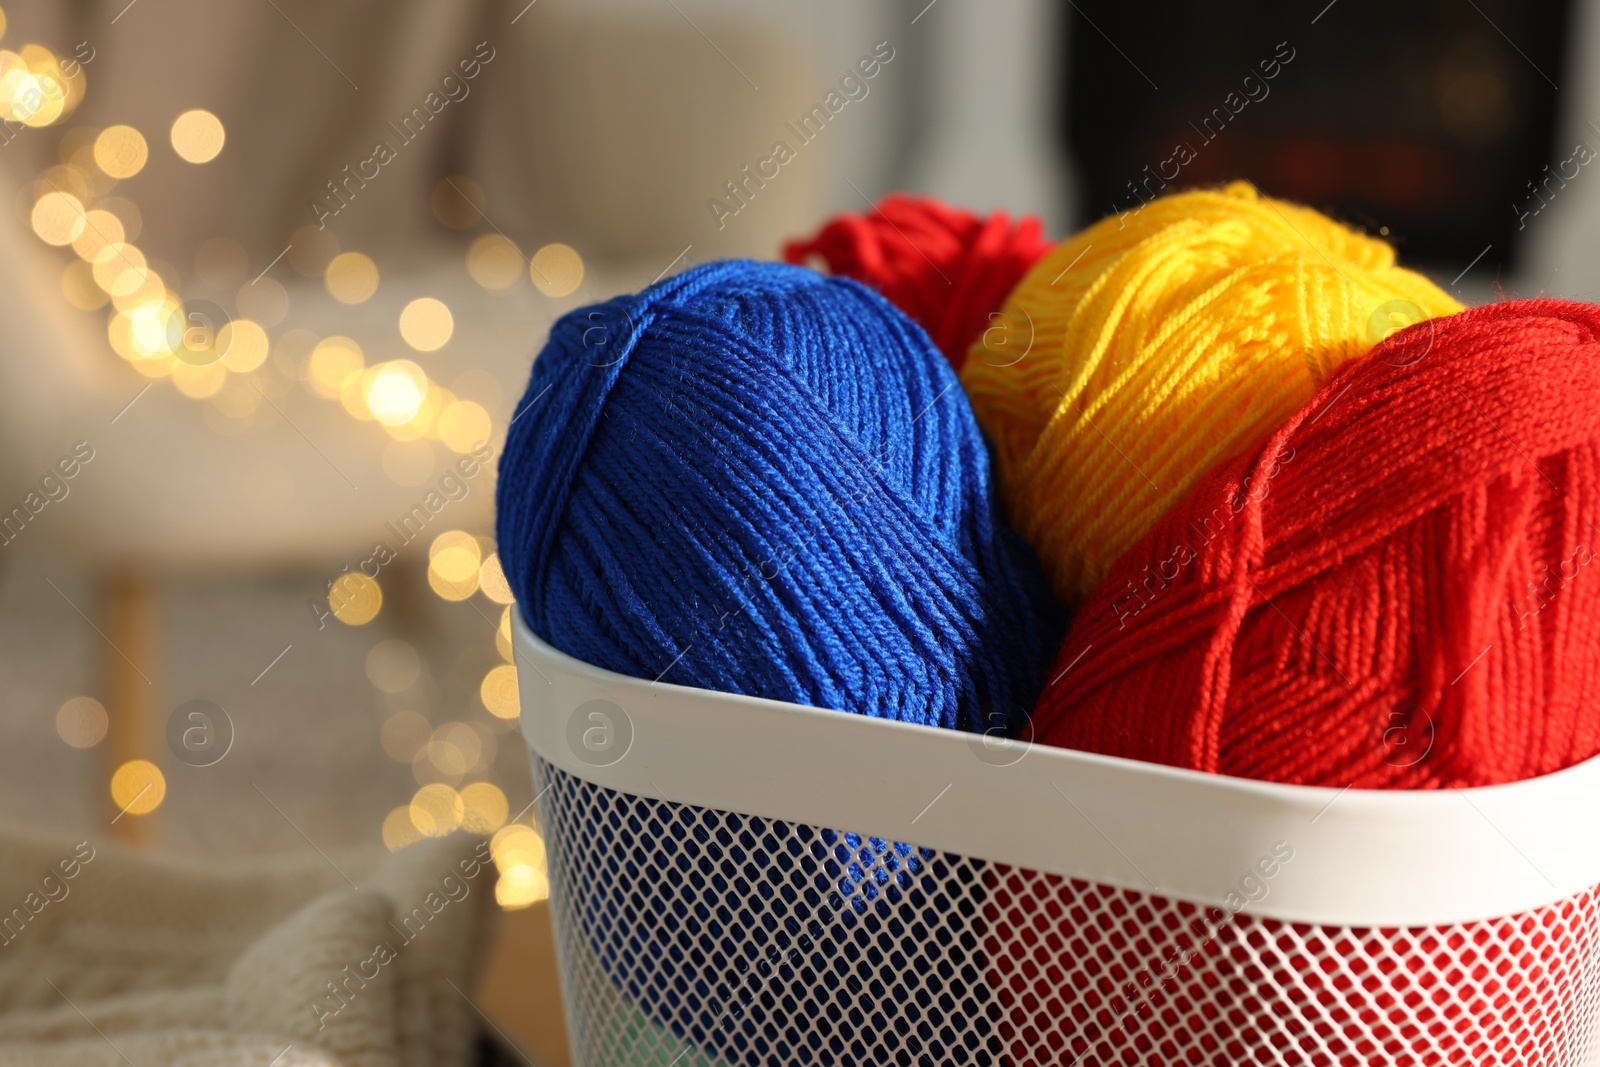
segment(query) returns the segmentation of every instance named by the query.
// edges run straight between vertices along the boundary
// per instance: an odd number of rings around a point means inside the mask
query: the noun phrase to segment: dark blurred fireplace
[[[1495,272],[1514,263],[1521,214],[1535,209],[1574,168],[1573,146],[1553,144],[1570,6],[1566,0],[1341,0],[1286,4],[1260,0],[1217,0],[1210,2],[1071,0],[1066,135],[1084,182],[1080,215],[1087,220],[1133,206],[1153,192],[1246,178],[1269,194],[1300,200],[1397,242],[1405,258],[1451,275],[1488,249],[1474,270]]]

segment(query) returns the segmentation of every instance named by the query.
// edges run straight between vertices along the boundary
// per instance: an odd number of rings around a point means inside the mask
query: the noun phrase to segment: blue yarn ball
[[[643,291],[570,313],[555,324],[510,426],[499,477],[497,534],[503,566],[526,622],[545,642],[579,659],[626,675],[980,733],[1014,726],[1031,706],[1059,628],[1035,556],[998,518],[986,445],[955,374],[921,328],[877,294],[854,282],[782,264],[727,260],[694,268]]]
[[[548,643],[580,659],[625,675],[977,732],[1010,728],[1027,712],[1061,627],[1033,553],[998,522],[987,449],[955,374],[919,326],[866,287],[791,266],[730,261],[696,268],[643,292],[568,314],[554,327],[511,425],[500,469],[497,534],[504,567],[528,625]],[[922,937],[953,944],[962,915],[947,897],[949,860],[913,846],[853,834],[680,808],[671,818],[638,797],[599,801],[589,784],[564,776],[556,781],[570,807],[599,813],[587,836],[590,883],[581,888],[580,924],[646,1035],[653,1026],[739,1067],[769,1062],[852,1063],[850,1021],[817,1016],[785,998],[811,968],[866,989],[855,1003],[905,1039],[933,1049],[951,1021],[987,1019],[981,967],[971,958],[959,969],[920,976],[933,1008],[872,991],[873,964],[854,947],[869,942],[887,958],[917,959]],[[724,925],[732,896],[751,934],[729,962]],[[765,976],[735,1016],[724,985],[748,972]],[[964,878],[969,893],[982,892],[975,869]]]

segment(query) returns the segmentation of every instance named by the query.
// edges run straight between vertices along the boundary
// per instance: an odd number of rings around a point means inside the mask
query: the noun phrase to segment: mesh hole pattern
[[[1516,916],[1433,928],[1348,928],[1287,923],[851,833],[635,796],[586,782],[534,757],[535,780],[550,869],[552,908],[573,1059],[581,1067],[711,1067],[933,1065],[1160,1067],[1434,1067],[1445,1064],[1539,1067],[1600,1064],[1600,887]]]

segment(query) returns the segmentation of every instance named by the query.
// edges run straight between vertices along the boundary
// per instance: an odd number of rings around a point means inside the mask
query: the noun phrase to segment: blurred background
[[[1600,179],[1590,174],[1600,141],[1600,13],[1596,5],[1543,0],[1142,3],[973,0],[787,3],[722,0],[539,0],[316,4],[299,0],[220,5],[191,0],[10,1],[0,45],[0,680],[0,810],[7,822],[54,833],[109,835],[157,850],[212,856],[404,844],[459,827],[494,835],[502,909],[530,909],[547,895],[507,639],[510,600],[491,538],[495,457],[548,324],[564,312],[716,257],[776,257],[783,242],[897,188],[1043,217],[1053,238],[1166,190],[1242,178],[1390,238],[1409,261],[1472,304],[1505,295],[1600,296]],[[776,177],[750,176],[781,142],[790,150]]]

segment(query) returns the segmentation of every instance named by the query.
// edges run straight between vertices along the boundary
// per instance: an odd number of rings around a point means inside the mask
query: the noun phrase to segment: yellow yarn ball
[[[1040,554],[1058,599],[1076,606],[1104,577],[1113,561],[1140,538],[1207,470],[1257,444],[1312,396],[1340,364],[1364,354],[1396,328],[1461,310],[1461,305],[1425,278],[1395,265],[1394,249],[1304,207],[1263,197],[1244,182],[1223,189],[1170,195],[1123,216],[1106,218],[1054,249],[1019,283],[991,328],[972,347],[961,375],[979,419],[996,446],[1000,482],[1013,522]]]

